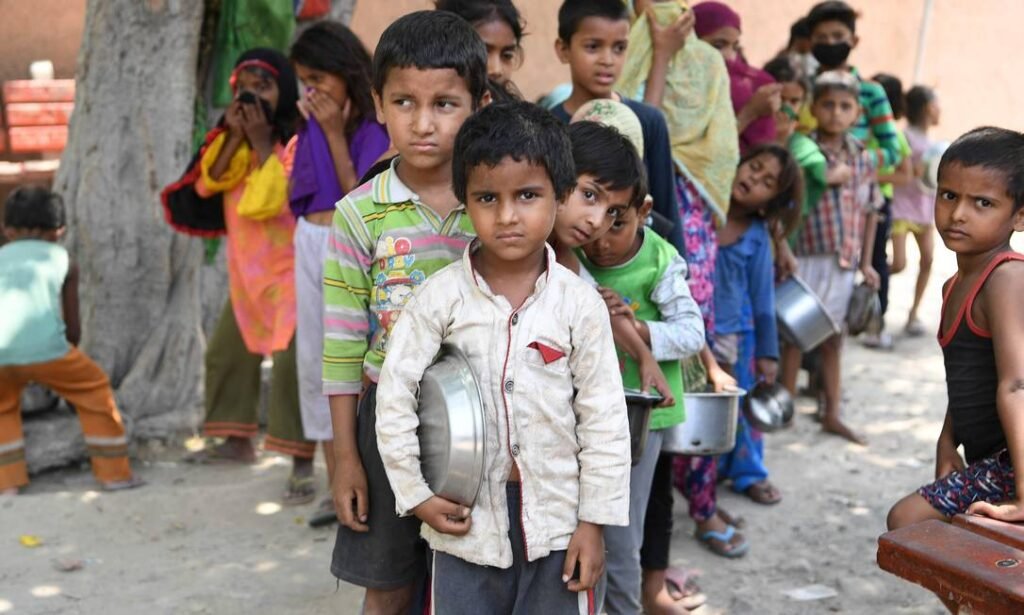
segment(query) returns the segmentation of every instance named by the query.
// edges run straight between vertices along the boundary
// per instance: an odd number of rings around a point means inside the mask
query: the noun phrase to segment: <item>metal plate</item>
[[[466,357],[455,346],[443,345],[436,361],[425,371],[421,381],[418,400],[420,456],[422,473],[433,493],[451,501],[470,506],[474,504],[483,478],[485,437],[484,407],[479,384]]]

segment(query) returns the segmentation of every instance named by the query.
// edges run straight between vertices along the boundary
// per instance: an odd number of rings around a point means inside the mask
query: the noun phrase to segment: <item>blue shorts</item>
[[[947,517],[965,513],[971,504],[981,501],[995,503],[1015,499],[1015,474],[1008,451],[1004,449],[994,455],[977,461],[969,465],[962,471],[953,472],[945,477],[921,488],[916,492],[928,501],[931,506]]]

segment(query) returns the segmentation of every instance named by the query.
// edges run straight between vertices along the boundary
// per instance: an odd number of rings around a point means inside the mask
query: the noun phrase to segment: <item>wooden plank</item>
[[[996,615],[1018,615],[1024,612],[1024,551],[1008,546],[938,520],[931,520],[887,533],[880,537],[877,558],[880,568],[932,591],[942,598],[955,602],[977,614]]]
[[[953,519],[953,524],[966,530],[1020,550],[1024,550],[1024,525],[1008,523],[977,515],[958,515]]]
[[[67,126],[31,126],[27,127],[12,127],[8,129],[10,152],[15,153],[54,152],[61,152],[66,145],[68,130]]]
[[[4,106],[7,119],[7,125],[12,127],[25,126],[36,126],[67,125],[74,107],[74,103],[66,102],[55,102],[51,103],[11,103]]]
[[[57,79],[53,80],[13,80],[4,82],[3,86],[4,104],[19,103],[60,102],[73,102],[75,94],[75,81],[71,79]]]

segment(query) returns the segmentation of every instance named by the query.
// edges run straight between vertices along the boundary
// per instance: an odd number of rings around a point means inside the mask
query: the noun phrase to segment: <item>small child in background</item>
[[[524,23],[520,13],[511,0],[435,0],[435,10],[448,11],[461,17],[471,24],[486,46],[488,57],[487,70],[489,79],[515,97],[520,97],[518,90],[512,80],[512,74],[522,66],[523,58],[522,39],[524,35]]]
[[[859,82],[853,74],[845,71],[831,71],[820,74],[815,83],[812,110],[819,126],[811,135],[828,161],[828,188],[803,222],[796,239],[795,253],[798,260],[798,273],[822,302],[830,317],[840,328],[844,325],[859,269],[867,284],[878,289],[879,278],[871,263],[877,213],[882,201],[875,178],[876,158],[849,134],[859,114]],[[826,340],[819,348],[821,353],[823,399],[818,400],[823,430],[860,444],[867,442],[841,421],[841,353],[844,335],[840,333]],[[787,345],[782,355],[783,383],[792,394],[796,394],[796,380],[802,354],[795,345]]]
[[[291,209],[297,220],[295,233],[296,355],[300,407],[304,436],[310,440],[321,442],[326,465],[328,491],[332,483],[335,467],[330,409],[322,384],[323,329],[323,272],[335,203],[358,185],[359,178],[388,150],[390,143],[386,128],[376,120],[371,88],[371,57],[354,33],[341,23],[322,20],[305,30],[291,47],[290,59],[306,92],[297,105],[304,118],[289,146],[291,163],[289,195]],[[314,527],[332,524],[337,519],[332,497],[328,494],[308,523]]]
[[[441,270],[420,287],[395,326],[379,381],[377,439],[400,515],[416,514],[424,523],[423,532],[434,550],[431,611],[444,614],[594,613],[593,589],[601,577],[605,558],[604,526],[627,524],[629,519],[630,446],[622,383],[615,360],[607,310],[597,293],[584,280],[558,264],[546,241],[553,231],[557,211],[576,181],[567,132],[550,113],[528,102],[489,106],[466,121],[455,142],[452,184],[479,234],[459,261]],[[443,344],[453,345],[465,355],[480,382],[485,410],[485,473],[473,510],[433,494],[420,471],[417,404],[418,384]]]
[[[0,495],[15,495],[29,483],[22,430],[21,395],[29,381],[48,387],[72,404],[79,417],[94,476],[104,490],[113,491],[136,487],[144,483],[133,475],[127,454],[128,442],[109,380],[103,370],[77,347],[80,337],[77,267],[70,261],[67,250],[57,243],[65,231],[65,214],[63,202],[59,196],[42,187],[20,187],[11,193],[4,205],[3,233],[9,242],[0,247],[0,350]]]
[[[653,485],[665,430],[682,422],[684,418],[682,373],[679,361],[695,355],[706,345],[702,313],[688,290],[686,263],[673,246],[654,232],[643,227],[651,208],[651,202],[635,200],[619,214],[606,234],[583,246],[581,259],[586,269],[602,288],[603,294],[613,317],[628,316],[659,363],[671,388],[675,402],[670,406],[655,409],[650,418],[648,439],[641,458],[632,471],[628,527],[606,529],[605,538],[608,548],[608,574],[607,597],[603,603],[609,613],[639,613],[642,605],[642,573],[640,556],[648,503],[652,490],[671,491],[671,472],[659,473],[663,485]],[[620,353],[625,386],[636,389],[640,387],[638,366],[631,358]]]
[[[934,91],[925,86],[914,86],[905,94],[905,107],[907,123],[904,133],[911,152],[911,173],[907,181],[894,187],[892,210],[893,220],[892,230],[893,256],[891,274],[902,272],[907,266],[906,248],[908,235],[913,235],[920,253],[919,270],[915,285],[913,301],[904,330],[908,335],[919,336],[925,332],[918,313],[930,276],[935,246],[933,229],[934,217],[935,190],[926,186],[921,180],[926,172],[925,157],[933,145],[927,134],[929,129],[939,123],[940,115],[939,103]]]
[[[944,244],[957,255],[957,273],[943,287],[943,308],[938,338],[943,351],[949,404],[936,451],[935,481],[900,500],[889,512],[886,525],[891,530],[929,519],[950,520],[955,514],[974,513],[1009,522],[1024,522],[1024,442],[1020,437],[1024,430],[1024,312],[1020,307],[1024,299],[1024,256],[1010,248],[1012,234],[1024,230],[1024,133],[989,127],[974,130],[958,138],[943,155],[938,172],[938,197],[935,203],[936,226]],[[956,449],[963,444],[966,464]],[[946,602],[952,612],[959,612],[954,603]]]
[[[375,51],[373,91],[378,117],[383,120],[398,155],[385,170],[343,198],[336,207],[324,270],[324,393],[329,395],[337,465],[332,493],[340,522],[330,570],[338,578],[366,588],[365,610],[372,613],[405,613],[415,606],[417,584],[427,576],[426,551],[420,538],[420,524],[416,518],[399,518],[378,448],[375,427],[376,382],[388,350],[390,334],[417,286],[459,258],[475,233],[466,212],[452,188],[452,159],[456,134],[473,111],[487,104],[486,48],[467,21],[445,11],[418,11],[399,18],[384,31]]]

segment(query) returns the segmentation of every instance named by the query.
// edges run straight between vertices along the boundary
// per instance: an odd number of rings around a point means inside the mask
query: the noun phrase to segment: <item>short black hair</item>
[[[849,29],[852,34],[856,32],[857,13],[850,5],[841,0],[827,0],[817,4],[812,8],[807,16],[808,33],[812,33],[817,26],[823,23],[831,21],[836,21],[841,23]]]
[[[936,96],[934,90],[926,86],[920,85],[916,85],[909,89],[905,96],[905,109],[908,122],[912,125],[919,125],[925,121],[925,115],[928,105],[935,100]]]
[[[610,190],[621,190],[631,188],[633,192],[628,204],[632,207],[641,207],[648,192],[645,164],[631,141],[615,128],[591,121],[579,121],[570,125],[568,131],[577,178],[585,174],[594,176],[599,184]]]
[[[577,32],[582,21],[589,17],[598,17],[614,21],[629,20],[629,12],[625,3],[621,0],[565,0],[560,7],[558,15],[558,38],[566,44],[570,42],[572,36]]]
[[[798,81],[798,74],[790,59],[784,55],[779,55],[765,64],[763,70],[771,76],[777,83],[782,83]]]
[[[807,17],[802,17],[794,22],[791,26],[788,47],[792,47],[798,39],[809,39],[811,35],[811,29]]]
[[[999,172],[1005,179],[1004,192],[1014,201],[1014,212],[1024,206],[1024,133],[997,127],[981,127],[970,131],[956,139],[944,153],[939,164],[938,172],[939,178],[949,165],[957,164],[966,167],[980,167]]]
[[[905,101],[903,93],[903,85],[900,79],[893,75],[885,73],[879,73],[872,77],[872,80],[880,84],[885,91],[893,113],[893,118],[897,120],[902,119],[905,114]]]
[[[474,26],[493,21],[500,21],[508,25],[512,31],[517,44],[520,44],[524,33],[524,22],[520,13],[511,0],[435,0],[435,6],[436,10],[451,12],[459,16]]]
[[[576,178],[571,146],[566,126],[546,110],[532,103],[520,101],[488,105],[467,119],[456,136],[452,164],[452,188],[460,202],[466,203],[468,176],[473,169],[482,165],[493,168],[507,158],[539,165],[545,168],[551,181],[557,201],[563,202],[574,186]]]
[[[373,67],[371,56],[359,38],[344,24],[331,20],[324,20],[314,24],[304,31],[291,47],[290,56],[292,63],[335,75],[345,83],[347,94],[352,101],[354,113],[345,129],[350,136],[364,119],[376,117],[371,88]]]
[[[14,229],[37,230],[56,230],[66,226],[66,216],[63,200],[59,195],[44,187],[30,185],[17,188],[8,195],[4,205],[4,227]]]
[[[479,105],[487,91],[487,51],[483,42],[469,23],[453,13],[427,10],[414,12],[401,17],[389,25],[382,34],[373,57],[373,86],[378,95],[382,94],[389,71],[394,68],[439,69],[453,69],[465,81],[474,105]]]

